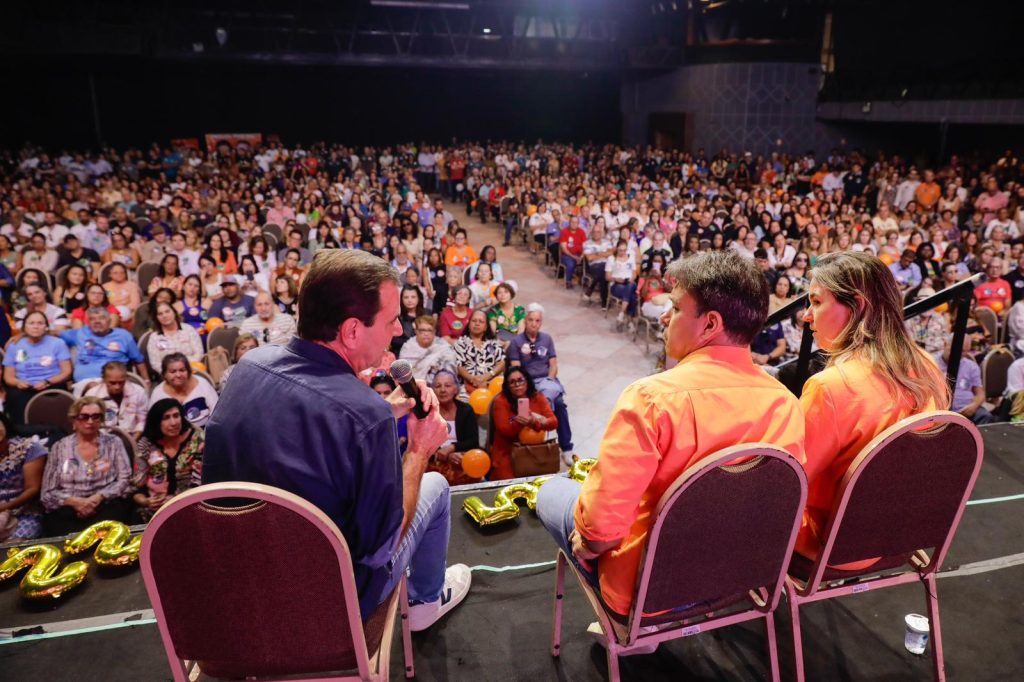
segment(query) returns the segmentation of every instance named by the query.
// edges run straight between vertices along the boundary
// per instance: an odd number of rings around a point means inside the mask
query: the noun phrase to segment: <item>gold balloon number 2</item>
[[[7,550],[7,557],[0,565],[0,582],[10,579],[25,569],[29,569],[19,584],[19,594],[26,599],[59,598],[82,583],[86,578],[89,566],[85,561],[76,561],[68,564],[60,571],[63,552],[53,545],[45,544]],[[139,535],[132,539],[130,529],[125,524],[114,521],[101,521],[91,526],[65,542],[64,551],[72,555],[83,552],[99,542],[94,557],[97,565],[106,567],[117,566],[127,566],[137,562],[143,536]]]
[[[532,510],[536,510],[536,499],[539,488],[554,476],[542,476],[527,482],[514,483],[500,489],[491,505],[487,505],[477,496],[467,498],[463,504],[463,510],[481,527],[497,524],[518,517],[521,509],[520,503]],[[597,459],[583,459],[575,461],[568,473],[569,478],[582,482],[596,463]]]

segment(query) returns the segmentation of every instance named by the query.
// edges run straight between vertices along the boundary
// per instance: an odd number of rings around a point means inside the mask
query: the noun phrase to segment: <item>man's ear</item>
[[[706,321],[701,335],[706,339],[710,339],[717,336],[722,333],[726,333],[724,319],[719,311],[715,310],[709,310],[706,316]]]
[[[353,348],[358,346],[358,342],[361,335],[361,330],[362,326],[355,317],[344,320],[339,326],[338,331],[338,342],[345,348]]]

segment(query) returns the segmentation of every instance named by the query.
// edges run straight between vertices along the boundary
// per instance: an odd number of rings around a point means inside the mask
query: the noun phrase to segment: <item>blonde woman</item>
[[[816,558],[840,482],[855,457],[877,434],[904,418],[926,411],[949,408],[949,395],[945,377],[931,357],[915,345],[903,325],[901,293],[887,265],[869,253],[849,252],[822,255],[813,271],[809,289],[810,304],[803,319],[810,324],[818,345],[830,355],[826,368],[806,381],[800,401],[806,418],[806,469],[809,485],[808,502],[796,548],[804,557]]]

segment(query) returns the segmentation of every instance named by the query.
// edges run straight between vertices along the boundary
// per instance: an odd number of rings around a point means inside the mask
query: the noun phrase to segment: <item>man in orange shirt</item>
[[[914,190],[914,197],[921,209],[930,212],[933,210],[941,196],[941,189],[935,181],[935,176],[933,171],[929,169],[924,171],[924,181]]]
[[[625,616],[631,609],[639,564],[656,507],[665,490],[691,465],[727,447],[742,443],[765,442],[777,445],[804,462],[804,419],[796,397],[752,362],[749,345],[767,319],[769,286],[756,265],[733,251],[709,251],[673,263],[666,272],[676,283],[671,295],[673,306],[661,319],[666,328],[666,353],[679,363],[670,370],[637,380],[622,393],[610,419],[601,445],[597,464],[583,484],[557,477],[540,488],[536,508],[539,517],[559,545],[599,590],[607,606]]]

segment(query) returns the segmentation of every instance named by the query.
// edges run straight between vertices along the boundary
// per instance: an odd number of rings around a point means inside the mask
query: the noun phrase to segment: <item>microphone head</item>
[[[400,385],[408,382],[413,381],[413,370],[410,361],[398,359],[394,361],[390,366],[390,375],[395,382]]]

